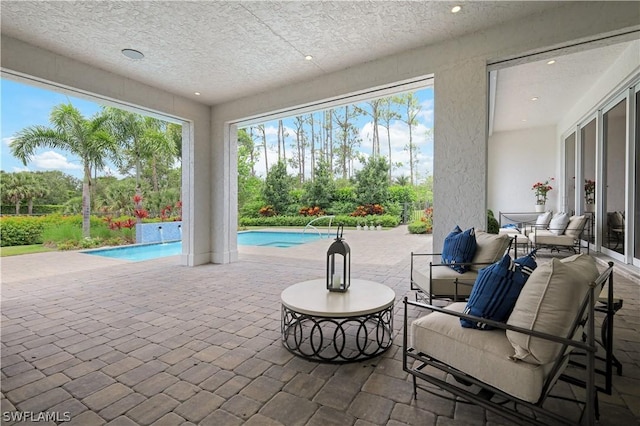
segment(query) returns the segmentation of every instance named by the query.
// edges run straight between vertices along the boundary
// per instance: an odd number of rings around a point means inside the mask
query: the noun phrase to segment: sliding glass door
[[[627,192],[626,177],[627,101],[626,95],[622,99],[614,101],[603,110],[602,120],[603,126],[603,156],[604,162],[603,187],[603,226],[601,230],[601,239],[603,251],[607,249],[624,256],[625,252],[625,224],[627,215],[626,208],[626,196]]]
[[[629,221],[629,223],[634,223],[633,232],[628,232],[628,235],[633,235],[633,244],[629,245],[633,248],[633,265],[640,267],[640,84],[635,86],[634,100],[635,118],[635,125],[630,127],[634,130],[631,144],[631,154],[634,159],[631,164],[634,171],[634,176],[633,181],[634,187],[632,193],[634,199],[632,202],[634,212],[634,218],[633,222]]]
[[[582,173],[584,177],[583,182],[596,180],[596,142],[597,138],[596,119],[595,117],[582,126],[580,130],[580,140],[582,148]],[[583,204],[583,211],[590,215],[588,232],[585,238],[589,243],[595,243],[595,236],[593,231],[597,222],[596,210],[595,207],[598,202],[595,191],[589,201],[593,201],[588,205],[584,204],[587,197],[580,197]],[[583,188],[583,183],[578,187]]]
[[[564,181],[565,185],[564,192],[564,211],[573,214],[577,212],[575,199],[576,193],[576,168],[575,164],[576,158],[576,134],[575,132],[564,139],[564,156],[565,170]]]

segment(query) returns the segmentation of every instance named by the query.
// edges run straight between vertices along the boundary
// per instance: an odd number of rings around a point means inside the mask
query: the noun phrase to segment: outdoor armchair
[[[568,217],[566,214],[560,213],[549,223],[549,226],[545,228],[535,226],[528,232],[528,238],[532,247],[538,249],[547,248],[553,251],[568,250],[574,254],[582,252],[583,247],[589,253],[590,249],[588,243],[583,246],[581,241],[585,238],[588,242],[588,235],[583,239],[583,233],[588,233],[589,227],[586,226],[589,220],[588,216],[584,215]],[[559,218],[556,222],[556,217]]]
[[[445,298],[454,300],[460,300],[469,296],[473,285],[480,269],[497,261],[508,251],[512,240],[508,235],[491,234],[483,231],[475,231],[477,247],[476,251],[471,262],[456,264],[460,266],[468,266],[469,268],[466,272],[460,273],[453,269],[449,263],[443,263],[441,259],[442,253],[419,253],[411,252],[410,277],[410,288],[417,291],[416,299],[422,298],[431,303],[433,298]]]
[[[613,286],[612,265],[599,275],[594,259],[584,253],[563,259],[553,259],[548,263],[537,267],[524,286],[507,321],[499,322],[465,314],[465,303],[454,303],[444,308],[404,299],[404,318],[403,369],[413,376],[414,398],[418,398],[418,388],[445,398],[475,404],[509,419],[517,424],[583,423],[593,425],[597,414],[596,375],[595,306],[599,295],[605,283]],[[585,397],[575,401],[582,408],[580,418],[566,418],[573,410],[552,411],[545,403],[559,378],[585,388]],[[569,357],[577,352],[584,356],[585,365],[573,368],[583,380],[572,379],[573,371],[568,371]],[[460,318],[493,326],[491,330],[461,327]],[[409,310],[412,316],[427,314],[410,321]],[[436,386],[423,386],[418,379]]]

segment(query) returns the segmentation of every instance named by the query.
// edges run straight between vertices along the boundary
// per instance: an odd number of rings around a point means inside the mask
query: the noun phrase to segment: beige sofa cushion
[[[569,235],[557,235],[552,232],[548,230],[536,230],[532,233],[530,233],[528,237],[531,242],[536,245],[540,245],[573,246],[575,242],[575,238]]]
[[[579,254],[560,260],[553,258],[550,262],[538,266],[527,281],[520,294],[507,324],[563,337],[573,337],[568,335],[573,321],[588,290],[588,284],[596,280],[599,274],[595,261],[592,257],[585,254]],[[507,331],[506,336],[511,343],[515,351],[513,358],[534,364],[546,364],[552,362],[558,355],[561,348],[560,344],[543,340],[512,331]]]
[[[487,265],[472,266],[469,270],[461,274],[448,266],[435,266],[431,268],[433,274],[430,285],[428,260],[436,263],[440,263],[439,259],[435,259],[431,257],[427,260],[420,260],[420,266],[414,264],[412,272],[413,281],[424,293],[444,297],[453,297],[456,293],[455,284],[455,280],[471,284],[472,285],[458,285],[457,294],[459,296],[468,297],[471,292],[472,286],[476,279],[479,270]],[[477,245],[477,249],[472,261],[475,263],[494,263],[502,258],[508,248],[510,240],[509,236],[505,234],[492,234],[482,231],[476,231],[475,234]]]
[[[455,295],[455,280],[457,279],[462,282],[470,283],[471,285],[458,285],[458,296],[468,297],[471,292],[473,282],[474,283],[478,273],[474,270],[470,270],[462,274],[459,273],[447,266],[435,266],[431,268],[433,272],[432,285],[430,287],[429,272],[429,268],[428,267],[414,268],[413,273],[413,281],[424,293],[439,296],[451,297]]]
[[[493,234],[482,231],[476,231],[476,238],[477,248],[472,263],[494,263],[501,259],[509,245],[510,239],[508,235],[504,234]],[[478,271],[488,265],[472,265],[470,269]]]
[[[536,365],[510,359],[513,349],[503,330],[498,329],[485,331],[461,327],[458,317],[435,312],[413,321],[410,335],[412,347],[418,351],[445,362],[451,366],[488,384],[526,401],[534,403],[539,399],[544,381],[553,365]],[[466,302],[452,303],[447,308],[460,313],[464,310]]]

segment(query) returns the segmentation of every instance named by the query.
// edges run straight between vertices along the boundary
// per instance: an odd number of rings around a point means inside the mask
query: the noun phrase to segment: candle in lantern
[[[341,282],[341,278],[340,274],[334,274],[333,277],[333,288],[338,289],[340,288]]]

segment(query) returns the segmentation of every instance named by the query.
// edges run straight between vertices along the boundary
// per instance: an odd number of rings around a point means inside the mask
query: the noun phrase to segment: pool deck
[[[409,252],[431,250],[431,236],[408,234],[405,227],[382,231],[344,231],[352,253],[352,276],[384,283],[397,293],[394,324],[397,335],[391,349],[378,358],[353,364],[333,365],[304,361],[282,348],[280,332],[280,292],[294,283],[324,276],[327,239],[285,249],[239,246],[239,262],[225,265],[180,266],[178,255],[139,263],[69,252],[54,252],[2,258],[1,411],[69,413],[71,425],[195,425],[405,425],[490,425],[511,423],[478,407],[449,401],[424,393],[413,401],[411,381],[401,367],[402,296],[409,295]],[[614,376],[614,395],[600,395],[601,425],[639,424],[640,416],[640,285],[634,271],[615,275],[616,294],[624,299],[624,308],[615,316],[615,354],[623,364],[623,376]]]

